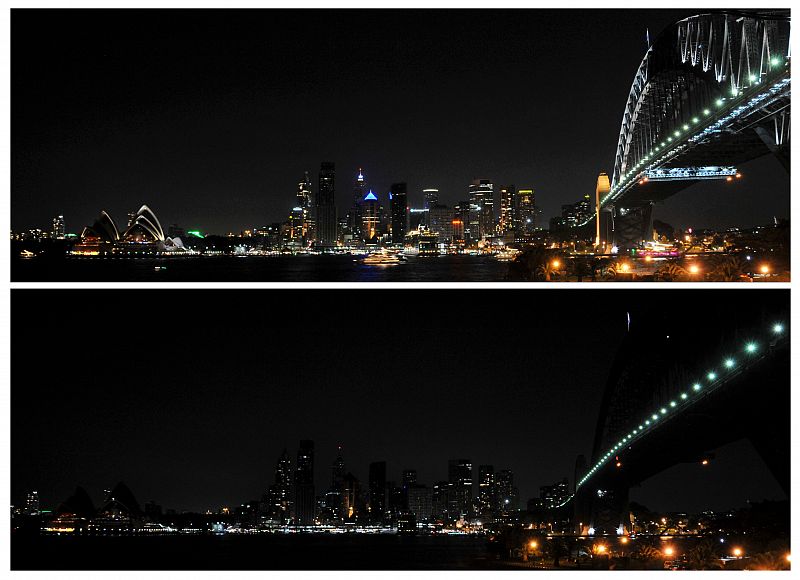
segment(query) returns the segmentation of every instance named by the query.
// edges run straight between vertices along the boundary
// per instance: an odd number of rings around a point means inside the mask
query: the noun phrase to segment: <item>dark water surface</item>
[[[487,256],[451,255],[436,257],[410,257],[406,263],[390,265],[364,265],[355,256],[343,255],[326,256],[316,255],[241,257],[226,256],[155,259],[77,258],[47,259],[12,259],[11,280],[17,282],[82,282],[112,281],[159,282],[399,282],[489,282],[502,281],[507,273],[509,264]]]
[[[436,570],[505,568],[505,564],[487,549],[486,538],[463,536],[410,536],[347,534],[335,535],[304,535],[266,534],[250,536],[227,535],[128,537],[11,536],[11,570],[92,570],[115,569],[140,570],[318,570],[327,569],[350,570]]]

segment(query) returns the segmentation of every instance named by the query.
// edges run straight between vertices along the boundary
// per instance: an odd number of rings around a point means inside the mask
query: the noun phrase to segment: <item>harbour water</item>
[[[226,534],[221,535],[130,537],[12,536],[11,569],[19,570],[282,570],[441,570],[502,568],[506,566],[497,553],[488,549],[486,538],[471,536],[414,536],[343,534],[339,535],[303,534],[266,534],[247,536]]]
[[[98,281],[165,282],[423,282],[491,282],[502,281],[508,272],[509,262],[496,260],[493,256],[448,255],[436,257],[409,257],[405,263],[380,265],[363,264],[355,255],[289,255],[283,256],[223,256],[146,259],[99,258],[52,258],[12,259],[11,280],[17,282],[94,282]]]

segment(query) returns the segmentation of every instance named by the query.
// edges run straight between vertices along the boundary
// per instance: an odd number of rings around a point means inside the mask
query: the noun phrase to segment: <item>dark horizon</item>
[[[327,487],[337,444],[343,445],[346,468],[365,483],[370,461],[387,460],[387,480],[399,482],[401,469],[416,469],[421,484],[447,479],[447,459],[470,458],[476,479],[479,464],[513,469],[521,507],[543,487],[566,477],[572,482],[576,455],[590,455],[599,405],[611,367],[626,333],[627,312],[636,325],[658,306],[679,326],[704,309],[731,310],[741,308],[741,291],[636,291],[618,290],[602,293],[604,307],[587,320],[586,309],[599,291],[416,291],[388,290],[381,292],[289,290],[249,291],[65,291],[13,291],[16,319],[12,356],[17,387],[12,391],[12,499],[18,503],[29,489],[38,489],[43,505],[54,507],[82,484],[97,502],[101,491],[123,480],[142,503],[153,500],[167,508],[202,512],[259,498],[273,480],[275,462],[285,446],[294,462],[299,439],[314,439],[317,494]],[[631,490],[631,499],[656,510],[689,512],[740,507],[748,500],[784,499],[784,494],[750,444],[741,440],[718,449],[712,470],[681,463]],[[775,301],[786,294],[751,290],[747,301]],[[514,316],[503,316],[502,335],[495,332],[499,315],[510,308]]]
[[[544,227],[562,206],[592,192],[599,171],[611,172],[621,116],[633,75],[646,50],[646,30],[653,39],[669,24],[698,10],[286,10],[13,10],[12,15],[12,227],[16,230],[47,226],[54,215],[64,214],[69,232],[79,233],[104,208],[120,223],[143,202],[152,207],[163,223],[220,234],[284,220],[293,206],[296,183],[309,170],[315,191],[320,162],[336,162],[336,197],[340,216],[347,210],[357,169],[362,166],[370,187],[384,197],[391,182],[407,181],[410,205],[420,207],[423,187],[439,187],[442,201],[451,205],[467,197],[468,183],[478,178],[535,189]],[[742,165],[743,179],[735,184],[702,182],[656,206],[655,218],[680,227],[713,228],[760,225],[789,214],[788,177],[775,159],[767,157]]]

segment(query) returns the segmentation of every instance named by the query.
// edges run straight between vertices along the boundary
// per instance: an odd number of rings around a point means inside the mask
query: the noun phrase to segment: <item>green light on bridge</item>
[[[699,391],[701,389],[701,385],[699,383],[695,383],[693,386],[693,388],[695,391]]]
[[[777,57],[773,57],[772,59],[771,57],[770,64],[774,67],[779,66],[781,63],[781,59]]]
[[[681,393],[680,398],[684,400],[688,398],[688,395],[685,393]]]
[[[754,353],[757,349],[757,345],[754,343],[748,343],[745,348],[746,352],[750,353]]]
[[[783,329],[783,326],[780,324],[775,324],[772,329],[775,334],[779,334],[782,333]]]
[[[733,368],[735,365],[735,361],[732,359],[727,359],[724,364],[725,364],[725,367],[729,369]]]
[[[707,376],[708,380],[711,381],[715,380],[717,377],[716,373],[712,372],[709,372]]]

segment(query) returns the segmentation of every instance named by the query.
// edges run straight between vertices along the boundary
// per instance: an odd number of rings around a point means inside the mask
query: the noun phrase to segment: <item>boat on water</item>
[[[519,250],[504,250],[495,254],[495,259],[499,261],[513,261],[520,252]]]
[[[372,265],[385,265],[406,263],[405,257],[401,254],[392,253],[383,251],[385,252],[373,253],[366,256],[361,260],[363,264]]]

